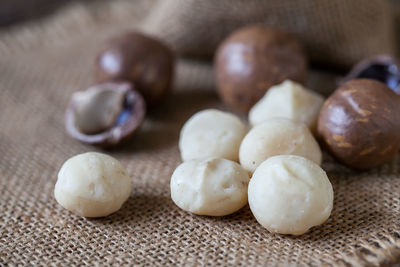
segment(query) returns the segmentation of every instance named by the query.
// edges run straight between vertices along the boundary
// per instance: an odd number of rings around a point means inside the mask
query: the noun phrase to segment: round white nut
[[[281,118],[274,118],[253,127],[244,138],[240,147],[239,156],[241,165],[246,169],[252,172],[265,160],[271,156],[282,155],[286,154],[303,156],[315,162],[320,166],[322,159],[322,154],[319,146],[308,128],[303,123],[291,121],[292,120]]]
[[[124,168],[119,161],[112,157],[104,154],[92,152],[77,155],[67,160],[60,169],[54,191],[55,198],[60,205],[78,215],[88,217],[99,217],[106,216],[120,209],[122,205],[128,198],[131,192],[131,180]]]
[[[208,109],[199,112],[195,114],[186,122],[181,131],[180,135],[179,146],[182,160],[185,161],[195,159],[204,159],[213,157],[218,158],[223,158],[235,161],[238,161],[238,153],[240,144],[247,131],[245,125],[239,118],[232,114],[212,109]]]
[[[298,235],[305,233],[312,227],[322,224],[329,218],[333,204],[333,191],[332,186],[325,172],[315,163],[305,158],[291,155],[283,155],[270,158],[262,163],[256,170],[250,181],[248,191],[248,198],[251,211],[259,223],[268,230],[275,233]]]
[[[187,161],[178,166],[172,175],[170,184],[171,190],[171,197],[175,204],[182,209],[199,215],[222,216],[230,214],[238,210],[247,204],[247,193],[248,183],[250,179],[248,173],[237,163],[229,160],[217,158],[212,159]]]
[[[269,119],[279,117],[287,118],[296,121],[305,123],[314,133],[316,129],[318,115],[325,99],[316,92],[307,89],[295,82],[287,80],[282,83],[272,87],[268,90],[264,97],[257,102],[252,108],[249,113],[249,121],[252,126],[259,124]]]

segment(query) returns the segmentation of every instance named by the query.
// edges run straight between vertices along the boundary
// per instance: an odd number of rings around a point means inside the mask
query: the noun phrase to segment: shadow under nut
[[[382,83],[374,80],[366,79],[357,79],[345,83],[336,90],[325,102],[321,110],[318,121],[318,132],[326,146],[335,157],[346,165],[356,169],[367,169],[376,167],[391,160],[398,152],[400,148],[400,97]]]

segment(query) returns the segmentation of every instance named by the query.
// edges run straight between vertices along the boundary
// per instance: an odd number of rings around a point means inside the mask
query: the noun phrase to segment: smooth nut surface
[[[146,110],[144,101],[141,95],[136,91],[132,90],[132,86],[129,83],[113,82],[97,84],[85,90],[74,93],[65,114],[65,126],[67,131],[70,136],[84,143],[94,145],[105,147],[116,145],[130,138],[140,126],[144,118]]]
[[[325,102],[320,112],[318,124],[318,131],[322,139],[328,148],[336,158],[348,166],[357,169],[369,169],[380,165],[391,160],[398,152],[400,148],[400,96],[395,93],[382,83],[374,80],[366,79],[358,79],[347,82],[337,89]]]
[[[171,197],[175,204],[182,209],[199,215],[222,216],[230,214],[238,210],[247,204],[247,190],[249,179],[249,174],[238,164],[232,161],[214,158],[215,159],[197,160],[187,161],[178,166],[172,175],[170,184],[171,190]]]
[[[144,34],[137,32],[128,32],[107,41],[101,49],[96,59],[95,66],[95,77],[98,82],[113,81],[127,81],[133,83],[134,87],[144,96],[147,106],[156,106],[165,96],[170,91],[174,73],[174,65],[175,61],[173,52],[163,43]]]
[[[239,29],[226,38],[217,50],[215,58],[215,69],[216,81],[218,92],[225,103],[239,111],[247,112],[266,92],[269,88],[288,79],[302,83],[305,81],[307,72],[307,64],[305,55],[299,42],[291,35],[276,29],[260,25],[252,25]]]
[[[183,161],[194,159],[204,159],[212,157],[223,158],[235,161],[238,161],[238,156],[240,144],[247,131],[246,127],[242,121],[236,116],[230,113],[212,109],[207,109],[199,112],[193,115],[184,125],[180,133],[179,146],[181,157]]]
[[[317,93],[307,89],[295,82],[287,80],[282,83],[272,87],[268,90],[264,97],[257,102],[252,108],[249,113],[249,121],[252,126],[259,124],[271,118],[281,117],[304,123],[309,127],[312,132],[316,132],[317,121],[319,113],[319,111],[323,104],[324,98]]]
[[[240,164],[249,171],[254,172],[261,163],[270,157],[278,155],[296,155],[305,157],[320,165],[322,160],[322,154],[319,146],[310,131],[305,124],[299,122],[295,122],[288,119],[280,118],[274,118],[266,121],[252,128],[244,138],[240,147],[239,154]]]
[[[326,221],[329,217],[333,206],[333,191],[332,186],[326,174],[317,164],[303,157],[288,155],[283,155],[270,158],[262,163],[255,171],[250,181],[248,189],[248,197],[250,208],[259,223],[271,232],[275,233],[286,234],[299,235],[308,231],[311,227],[319,225]]]
[[[54,195],[57,201],[60,205],[78,215],[88,217],[99,217],[106,216],[120,209],[122,205],[128,198],[131,192],[131,180],[124,168],[119,161],[112,157],[101,153],[90,152],[77,155],[67,160],[60,169],[54,191]]]

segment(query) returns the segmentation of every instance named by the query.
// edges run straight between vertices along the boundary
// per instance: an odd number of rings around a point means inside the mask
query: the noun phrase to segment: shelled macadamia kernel
[[[238,210],[247,204],[247,189],[250,178],[248,172],[235,162],[226,159],[210,158],[212,159],[186,161],[177,167],[172,176],[170,184],[171,190],[171,197],[175,204],[182,209],[199,215],[222,216],[230,214]]]
[[[268,230],[274,233],[298,235],[305,233],[312,227],[324,223],[329,217],[332,209],[334,196],[332,186],[325,172],[314,162],[302,157],[290,155],[281,155],[270,158],[262,163],[255,171],[250,181],[248,191],[248,197],[250,208],[259,223]]]
[[[212,109],[207,109],[194,114],[184,125],[180,133],[179,148],[181,153],[181,157],[183,161],[195,159],[204,159],[212,157],[230,159],[228,160],[238,161],[238,156],[240,144],[247,131],[245,124],[236,116],[230,113]]]
[[[67,160],[60,169],[54,191],[55,198],[60,205],[78,215],[86,217],[99,217],[106,216],[120,209],[122,205],[128,198],[131,192],[131,180],[124,168],[119,161],[112,157],[101,153],[91,152],[77,155]]]
[[[272,156],[288,154],[293,155],[297,155],[305,157],[320,165],[322,160],[322,154],[319,145],[305,124],[282,118],[274,118],[266,121],[252,128],[244,138],[241,144],[239,153],[240,163],[245,169],[252,172],[265,160]]]
[[[249,121],[252,126],[259,124],[269,119],[278,117],[291,119],[292,120],[305,123],[309,127],[312,132],[316,132],[316,129],[318,114],[324,102],[324,98],[315,92],[312,91],[305,88],[300,84],[289,80],[286,81],[278,85],[271,87],[260,101],[257,102],[252,108],[249,113]]]

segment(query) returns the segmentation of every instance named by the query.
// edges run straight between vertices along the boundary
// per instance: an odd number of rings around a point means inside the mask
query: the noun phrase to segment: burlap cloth
[[[190,265],[243,265],[386,265],[394,264],[400,257],[400,158],[396,157],[391,163],[367,172],[357,172],[344,168],[326,154],[323,167],[328,173],[335,191],[334,209],[328,222],[304,235],[295,237],[271,234],[257,223],[247,206],[233,215],[217,218],[191,215],[177,208],[170,199],[169,180],[174,169],[180,162],[177,140],[181,126],[195,111],[210,107],[224,108],[215,94],[211,65],[207,62],[179,59],[174,93],[158,109],[147,116],[145,124],[129,144],[106,152],[122,161],[134,183],[132,195],[122,209],[109,217],[98,219],[86,219],[72,214],[58,205],[53,196],[53,190],[59,168],[65,160],[76,154],[97,149],[78,143],[66,134],[63,123],[64,111],[72,92],[86,87],[92,83],[92,62],[101,40],[126,28],[140,26],[153,1],[141,1],[134,5],[124,1],[111,1],[92,5],[89,10],[86,5],[72,5],[50,18],[5,31],[0,35],[0,265],[99,265],[114,264],[162,266]],[[335,75],[313,72],[308,86],[326,94],[334,87]]]

